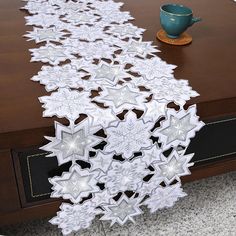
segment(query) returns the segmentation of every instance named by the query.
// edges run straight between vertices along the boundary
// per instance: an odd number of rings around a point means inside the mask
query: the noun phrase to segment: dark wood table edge
[[[45,127],[39,127],[28,129],[0,133],[0,145],[1,149],[12,149],[21,148],[39,145],[43,145],[47,142],[42,136],[47,136],[54,135],[54,126],[47,126]],[[211,101],[197,104],[198,117],[205,122],[223,119],[229,117],[236,116],[236,97],[234,98],[229,98],[221,100]],[[29,141],[27,143],[23,143],[24,138]],[[62,119],[61,123],[65,123]],[[59,120],[53,117],[52,119]],[[191,105],[190,103],[185,106]]]

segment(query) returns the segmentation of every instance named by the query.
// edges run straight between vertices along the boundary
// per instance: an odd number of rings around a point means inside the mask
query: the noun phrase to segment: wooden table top
[[[159,16],[159,7],[168,1],[160,0],[124,0],[125,4],[123,9],[128,10],[135,19],[134,24],[147,30],[144,35],[145,40],[153,41],[159,48],[163,52],[158,55],[170,64],[175,64],[179,67],[175,70],[175,77],[178,79],[187,79],[192,87],[202,95],[200,97],[192,99],[189,103],[198,103],[198,114],[203,118],[222,116],[236,113],[236,16],[236,3],[231,0],[206,0],[190,1],[186,0],[178,1],[173,0],[171,1],[186,5],[192,8],[196,16],[202,17],[203,21],[191,27],[188,31],[193,37],[193,43],[187,46],[173,46],[164,44],[156,40],[156,33],[160,29]],[[0,133],[5,133],[14,131],[39,128],[52,126],[54,118],[43,118],[42,115],[43,110],[37,98],[47,94],[43,86],[30,80],[33,75],[37,74],[43,64],[29,62],[31,57],[28,49],[36,47],[35,42],[28,42],[21,36],[32,27],[25,26],[24,16],[26,14],[18,9],[25,4],[19,0],[1,0],[0,3]]]

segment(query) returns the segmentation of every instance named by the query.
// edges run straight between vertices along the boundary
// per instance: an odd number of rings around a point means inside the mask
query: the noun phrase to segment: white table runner
[[[188,168],[194,164],[190,162],[194,154],[185,155],[185,151],[189,144],[190,140],[203,125],[196,114],[196,106],[192,105],[186,111],[183,106],[190,98],[198,96],[197,92],[193,91],[186,80],[176,80],[172,72],[177,66],[168,64],[160,59],[157,55],[158,49],[149,42],[143,41],[142,35],[145,30],[132,24],[133,17],[129,13],[119,10],[123,4],[111,1],[93,0],[29,0],[22,9],[27,10],[29,15],[25,17],[27,25],[34,27],[24,36],[29,40],[34,40],[38,47],[30,50],[32,57],[31,61],[45,63],[37,74],[31,80],[40,82],[52,94],[38,98],[44,109],[43,116],[65,118],[70,122],[68,126],[55,121],[55,137],[46,137],[50,142],[41,149],[52,153],[48,156],[57,156],[58,166],[71,160],[72,164],[69,171],[49,179],[53,190],[51,197],[69,199],[71,203],[62,203],[61,210],[50,222],[61,228],[64,235],[89,227],[96,215],[101,215],[100,220],[106,220],[123,225],[129,220],[134,222],[134,217],[143,213],[139,206],[145,205],[149,208],[151,213],[163,208],[172,206],[181,197],[186,196],[181,187],[180,177],[191,173]],[[177,105],[177,109],[166,106],[173,102]],[[87,115],[82,121],[76,122],[82,115]]]

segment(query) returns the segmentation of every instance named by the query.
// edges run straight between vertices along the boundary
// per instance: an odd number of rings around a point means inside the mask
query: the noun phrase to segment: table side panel
[[[15,175],[14,167],[13,164],[10,150],[0,150],[0,163],[1,161],[0,168],[0,214],[2,214],[5,212],[9,212],[19,210],[21,207],[18,191]]]

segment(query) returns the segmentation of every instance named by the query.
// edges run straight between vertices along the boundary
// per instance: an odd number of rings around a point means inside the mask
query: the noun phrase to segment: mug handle
[[[190,24],[188,25],[191,26],[195,23],[203,20],[201,19],[203,18],[197,17],[193,17],[191,20]]]

